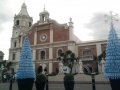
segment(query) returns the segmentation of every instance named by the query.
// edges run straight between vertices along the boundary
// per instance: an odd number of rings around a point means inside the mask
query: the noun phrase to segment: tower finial
[[[45,10],[45,4],[44,6],[44,12]]]
[[[119,15],[117,14],[113,15],[113,12],[111,10],[109,15],[106,14],[105,17],[105,21],[108,22],[109,20],[110,24],[113,24],[114,21],[118,21],[117,16]]]
[[[72,18],[70,16],[70,22],[72,22]]]

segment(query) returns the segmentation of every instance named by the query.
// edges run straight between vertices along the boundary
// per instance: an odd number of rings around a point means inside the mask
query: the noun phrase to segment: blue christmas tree
[[[106,59],[105,57],[106,61],[104,69],[105,68],[104,76],[105,78],[114,79],[119,79],[120,77],[120,43],[119,38],[116,32],[112,23],[111,24],[110,30],[107,43],[106,52]]]
[[[33,65],[32,59],[32,55],[29,41],[29,38],[26,36],[24,40],[24,41],[21,54],[20,53],[20,58],[18,67],[16,75],[16,79],[20,79],[31,78],[35,78],[35,71]]]

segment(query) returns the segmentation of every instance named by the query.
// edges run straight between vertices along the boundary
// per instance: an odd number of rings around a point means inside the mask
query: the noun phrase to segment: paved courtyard
[[[91,83],[92,78],[91,77],[90,75],[80,74],[78,74],[74,76],[75,83]],[[57,75],[55,76],[49,76],[49,82],[53,83],[56,82],[54,83],[59,82],[59,83],[63,82],[63,79],[64,75]],[[95,79],[96,83],[109,83],[109,80],[104,78],[103,79],[103,74],[98,74],[100,75],[95,75]]]
[[[91,76],[83,74],[79,74],[74,76],[75,84],[74,90],[92,90],[91,77]],[[64,75],[58,75],[54,76],[49,76],[49,90],[57,90],[55,89],[60,90],[66,90],[64,88],[63,79]],[[111,90],[111,89],[108,79],[104,79],[102,74],[97,75],[95,76],[96,86],[96,90]],[[9,83],[0,83],[0,90],[9,90]],[[17,83],[15,82],[14,81],[12,90],[18,90]],[[35,83],[33,89],[34,90],[36,90],[35,85]]]

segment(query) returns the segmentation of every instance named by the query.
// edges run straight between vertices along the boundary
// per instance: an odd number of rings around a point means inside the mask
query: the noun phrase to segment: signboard
[[[63,66],[63,73],[70,73],[70,68],[67,66]]]

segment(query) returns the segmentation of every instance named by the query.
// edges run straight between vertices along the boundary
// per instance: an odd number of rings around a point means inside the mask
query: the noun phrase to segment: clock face
[[[42,35],[42,40],[45,40],[46,39],[46,35]]]
[[[47,35],[46,34],[42,34],[41,37],[41,41],[45,41],[47,39]]]

